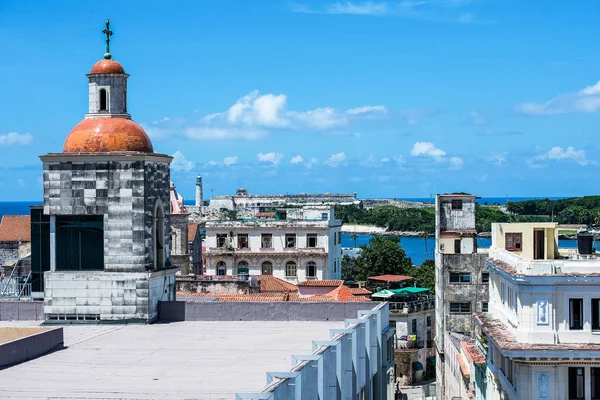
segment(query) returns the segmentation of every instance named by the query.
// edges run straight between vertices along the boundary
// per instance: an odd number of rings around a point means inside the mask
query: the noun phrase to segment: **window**
[[[469,303],[450,303],[450,313],[470,313],[471,311],[471,304]]]
[[[452,211],[453,210],[462,210],[463,208],[463,200],[461,199],[453,199],[451,202]]]
[[[107,111],[107,93],[105,89],[100,89],[99,93],[99,97],[100,103],[99,111]]]
[[[103,216],[99,215],[81,216],[69,215],[62,216],[58,215],[56,219],[56,270],[104,270],[104,246],[103,223]]]
[[[164,233],[164,213],[163,208],[161,203],[157,202],[155,209],[155,213],[153,223],[153,242],[154,268],[159,269],[164,268],[165,258]]]
[[[216,234],[217,242],[217,247],[220,248],[225,248],[227,245],[227,234]]]
[[[238,278],[242,280],[247,280],[249,276],[249,266],[248,262],[244,261],[240,261],[238,264],[237,272],[238,274]]]
[[[328,218],[328,213],[322,213],[321,215],[321,219],[323,220],[327,220]]]
[[[317,234],[307,234],[307,243],[306,247],[311,248],[316,248],[317,246]]]
[[[431,348],[433,347],[432,334],[431,330],[428,330],[426,336],[427,344],[427,348]]]
[[[264,275],[273,275],[273,266],[271,262],[267,261],[266,261],[262,263],[261,268],[261,274]]]
[[[286,263],[285,268],[285,276],[288,277],[296,277],[297,275],[297,266],[295,262],[291,261],[290,261]]]
[[[590,367],[591,372],[590,377],[591,375],[591,399],[594,400],[600,400],[600,368],[596,368],[592,367],[591,369]]]
[[[334,259],[334,273],[337,272],[337,259]]]
[[[482,312],[488,312],[488,302],[482,302]]]
[[[591,300],[592,318],[591,316],[592,324],[592,330],[600,330],[600,299],[596,298]],[[598,388],[600,395],[600,385]]]
[[[471,274],[469,273],[465,273],[451,272],[450,275],[450,283],[470,283],[471,281]]]
[[[454,253],[456,254],[460,254],[461,252],[461,240],[459,239],[455,239],[454,242]]]
[[[124,90],[123,111],[126,112],[127,112],[127,91],[126,89]]]
[[[247,248],[249,247],[248,240],[248,234],[238,234],[238,248],[243,249],[243,248]]]
[[[426,319],[427,328],[428,327],[432,326],[431,325],[431,316],[427,316]]]
[[[522,233],[505,233],[505,249],[509,251],[522,251]]]
[[[584,371],[584,367],[570,367],[568,373],[569,400],[573,400],[584,399],[584,388],[585,384]]]
[[[262,248],[272,248],[272,234],[261,234],[261,244]]]
[[[489,281],[489,273],[485,272],[483,273],[482,274],[482,283],[488,283]]]
[[[226,266],[225,262],[221,261],[217,263],[217,275],[221,275],[222,276],[226,275]]]
[[[285,237],[286,248],[295,248],[296,246],[296,234],[286,234]]]
[[[582,299],[569,299],[569,306],[570,328],[572,330],[579,330],[583,329],[583,309],[582,305],[583,301]]]
[[[417,322],[416,318],[411,320],[411,333],[412,335],[416,335],[417,333]]]
[[[307,278],[315,278],[316,276],[316,269],[317,271],[316,263],[314,262],[308,262],[306,266],[306,274]]]

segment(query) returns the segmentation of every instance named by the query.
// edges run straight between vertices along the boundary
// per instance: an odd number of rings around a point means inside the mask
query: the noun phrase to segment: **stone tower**
[[[195,206],[198,207],[202,207],[203,205],[203,188],[202,177],[197,175],[196,180],[196,191]]]
[[[172,158],[166,155],[155,153],[149,137],[127,112],[127,75],[120,63],[111,59],[108,47],[111,32],[106,21],[107,49],[104,59],[95,64],[88,75],[89,87],[89,109],[84,119],[71,130],[60,153],[52,153],[40,156],[44,167],[44,214],[49,221],[50,270],[44,273],[44,311],[47,320],[77,319],[154,321],[157,316],[157,305],[160,300],[175,300],[175,269],[171,268],[170,243],[170,163]]]

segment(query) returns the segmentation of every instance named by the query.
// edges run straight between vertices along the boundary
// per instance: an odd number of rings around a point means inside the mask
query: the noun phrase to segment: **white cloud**
[[[463,159],[459,157],[450,157],[448,161],[453,169],[458,169],[462,167],[464,163]]]
[[[551,150],[535,158],[542,160],[546,159],[551,160],[573,160],[578,164],[582,166],[589,164],[584,150],[576,150],[572,147],[568,147],[564,150],[560,147],[553,147]]]
[[[330,107],[325,107],[323,108],[318,108],[314,110],[303,112],[293,112],[289,114],[293,119],[310,127],[320,129],[328,129],[344,125],[347,123],[347,118],[343,115],[339,114],[336,110]]]
[[[290,164],[296,164],[300,163],[304,161],[302,156],[298,155],[290,159]]]
[[[249,94],[237,100],[235,104],[228,109],[227,114],[227,121],[231,124],[243,123],[247,125],[256,125],[270,127],[281,127],[286,126],[290,123],[279,115],[285,107],[286,100],[286,96],[282,94],[278,95],[268,94],[264,95],[260,95],[257,89]]]
[[[482,115],[478,112],[472,109],[469,113],[469,118],[471,123],[475,125],[483,125],[487,123],[487,119]]]
[[[400,155],[401,156],[394,156],[393,159],[398,165],[406,163],[406,158],[404,156]]]
[[[268,153],[259,153],[257,156],[259,161],[262,162],[270,163],[274,165],[278,165],[283,158],[284,157],[282,153],[270,152]]]
[[[224,165],[228,166],[233,165],[238,163],[238,157],[236,156],[231,156],[229,157],[225,157],[223,161]]]
[[[527,102],[518,104],[513,108],[516,112],[528,115],[552,115],[570,113],[595,113],[600,111],[600,82],[587,87],[579,91],[558,96],[543,103]]]
[[[507,153],[505,152],[501,153],[493,151],[490,154],[490,156],[485,158],[488,161],[492,162],[496,165],[501,166],[501,165],[505,165],[507,161]]]
[[[379,161],[382,163],[386,163],[390,162],[390,158],[386,157],[384,157]]]
[[[408,109],[402,110],[398,113],[403,116],[407,125],[417,125],[421,119],[428,116],[435,115],[438,111],[433,109],[421,108],[414,108],[412,109]]]
[[[207,162],[208,165],[213,166],[219,165],[219,163],[213,160],[211,160]]]
[[[446,154],[446,152],[436,147],[433,143],[429,142],[416,142],[413,147],[411,151],[411,155],[416,156],[429,156],[433,157],[437,159],[444,157]]]
[[[359,107],[347,110],[346,113],[350,115],[362,115],[366,114],[370,115],[379,114],[383,114],[383,115],[388,113],[388,109],[384,106],[383,105],[380,105],[376,106],[367,106]]]
[[[152,124],[155,125],[161,123],[167,122],[171,120],[171,118],[167,117],[166,117],[162,118],[163,119],[157,121],[153,121]]]
[[[317,158],[313,158],[315,157],[312,158],[303,165],[308,169],[312,168],[312,167],[318,163],[318,162]]]
[[[193,168],[195,167],[195,163],[186,159],[184,155],[181,151],[177,151],[172,155],[173,159],[171,163],[171,169],[175,170],[176,171],[189,171]]]
[[[23,145],[28,145],[33,141],[33,136],[29,133],[20,134],[16,132],[10,132],[0,136],[0,146]]]
[[[383,2],[374,2],[370,1],[359,3],[354,3],[347,1],[349,2],[339,2],[329,5],[326,9],[326,13],[333,14],[346,14],[369,15],[379,15],[384,14],[388,12],[388,8],[387,3]]]
[[[347,158],[344,152],[340,152],[340,153],[333,154],[330,158],[325,161],[324,160],[324,164],[329,166],[332,167],[336,167],[340,165],[345,164],[347,160]]]

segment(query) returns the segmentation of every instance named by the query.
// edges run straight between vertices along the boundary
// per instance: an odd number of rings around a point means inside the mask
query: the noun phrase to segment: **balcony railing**
[[[423,340],[416,339],[418,340],[414,341],[410,341],[412,340],[404,341],[398,340],[396,343],[396,351],[412,350],[424,348],[425,344]]]
[[[538,260],[531,260],[501,248],[491,248],[488,256],[492,259],[497,260],[509,265],[516,270],[516,273],[526,275],[548,275],[572,273],[576,273],[595,272],[600,264],[600,259],[560,259]]]
[[[435,307],[435,300],[433,296],[431,296],[424,299],[412,301],[404,302],[390,302],[389,305],[390,312],[393,314],[406,314],[434,309]]]

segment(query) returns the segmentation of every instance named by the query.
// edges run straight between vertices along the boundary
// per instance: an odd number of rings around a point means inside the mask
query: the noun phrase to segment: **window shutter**
[[[514,234],[512,233],[506,233],[505,236],[505,249],[511,251],[515,250],[514,249],[515,244],[514,241]]]

